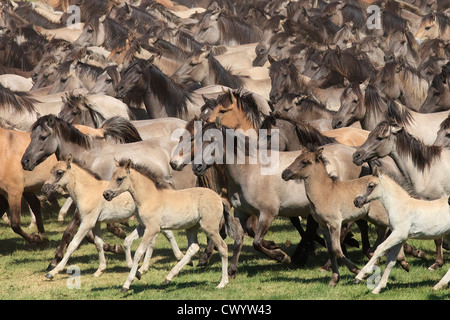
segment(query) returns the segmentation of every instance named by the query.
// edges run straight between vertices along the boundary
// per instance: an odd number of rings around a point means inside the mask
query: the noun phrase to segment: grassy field
[[[445,264],[443,268],[432,273],[426,269],[434,260],[434,243],[430,241],[415,241],[411,243],[426,251],[428,258],[423,260],[407,256],[412,269],[408,274],[397,265],[392,272],[387,289],[379,295],[372,295],[365,283],[353,284],[354,275],[340,264],[341,282],[334,288],[328,287],[330,272],[320,272],[319,267],[328,259],[325,248],[318,248],[315,256],[310,256],[307,266],[299,269],[295,265],[279,264],[254,251],[251,239],[247,237],[244,244],[237,277],[231,280],[226,288],[220,290],[214,289],[220,280],[221,263],[218,254],[214,254],[209,266],[205,268],[188,266],[167,286],[162,285],[164,279],[176,262],[167,241],[162,235],[158,238],[149,272],[143,275],[140,281],[134,280],[128,293],[121,295],[120,290],[129,272],[123,256],[107,253],[107,270],[99,279],[92,276],[98,266],[98,256],[94,245],[85,243],[74,253],[67,266],[76,266],[81,270],[80,289],[70,289],[68,284],[73,283],[71,276],[64,271],[58,275],[51,281],[45,279],[45,269],[53,257],[63,231],[70,218],[68,216],[63,224],[56,222],[56,213],[45,213],[44,217],[46,230],[49,240],[47,244],[39,246],[29,244],[16,234],[1,220],[0,225],[0,300],[88,300],[92,299],[101,300],[119,299],[124,300],[435,300],[450,299],[450,289],[435,292],[431,289],[447,271],[449,264]],[[292,254],[299,240],[299,236],[288,220],[278,219],[271,228],[266,238],[279,244],[288,254]],[[361,267],[368,261],[357,248],[349,248],[348,257]],[[182,232],[176,232],[176,237],[181,249],[186,250],[186,239]],[[105,240],[111,243],[123,243],[121,240],[104,231]],[[203,252],[206,239],[202,233],[199,238]],[[29,215],[22,218],[24,228],[29,224]],[[231,252],[232,239],[226,239]],[[359,231],[355,228],[355,238],[359,238]],[[136,249],[138,241],[132,247]]]

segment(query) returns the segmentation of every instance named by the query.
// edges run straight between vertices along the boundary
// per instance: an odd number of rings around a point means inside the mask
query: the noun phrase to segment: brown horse
[[[41,243],[46,237],[43,222],[40,213],[40,204],[34,194],[40,192],[40,189],[49,175],[51,167],[56,163],[56,158],[54,155],[43,161],[32,173],[23,169],[20,163],[21,158],[31,140],[30,133],[19,131],[4,129],[0,126],[0,144],[3,151],[1,159],[0,188],[0,193],[3,197],[2,198],[1,204],[5,210],[9,205],[11,226],[12,230],[21,236],[30,243]],[[29,234],[23,230],[20,223],[22,194],[28,200],[36,217],[38,231],[38,235]]]

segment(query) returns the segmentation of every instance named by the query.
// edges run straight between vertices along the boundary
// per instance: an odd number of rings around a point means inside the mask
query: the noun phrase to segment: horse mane
[[[450,128],[450,114],[440,125],[440,130],[445,130]]]
[[[418,53],[419,48],[418,44],[415,39],[413,34],[408,30],[409,31],[405,30],[398,29],[394,30],[388,35],[387,39],[388,43],[393,37],[394,39],[397,35],[401,35],[404,34],[407,40],[408,47],[410,50],[414,58],[418,58],[419,52]]]
[[[36,25],[42,27],[46,29],[51,29],[62,28],[63,26],[60,22],[57,23],[48,19],[48,18],[40,14],[34,10],[32,3],[26,2],[22,2],[19,6],[15,11],[18,15],[27,20],[29,24]]]
[[[380,90],[374,85],[370,84],[368,84],[365,90],[364,97],[364,101],[366,108],[370,110],[371,111],[381,112],[385,112],[386,110],[386,104],[384,100],[382,98]],[[358,88],[359,90],[359,85]]]
[[[36,111],[34,104],[39,102],[39,101],[31,97],[29,92],[25,92],[13,91],[7,88],[0,84],[0,98],[1,104],[3,108],[9,107],[16,112],[20,113],[27,112],[31,113]]]
[[[38,118],[31,128],[31,131],[33,131],[39,127],[46,129],[46,128],[50,128],[57,136],[66,141],[69,141],[78,145],[86,149],[90,149],[92,146],[92,138],[89,136],[84,134],[77,129],[71,124],[63,120],[52,114],[49,114]]]
[[[143,141],[139,133],[133,124],[128,120],[120,116],[115,116],[108,119],[102,124],[100,128],[103,129],[103,134],[105,139],[111,138],[118,143],[131,143],[141,141]]]
[[[414,164],[419,170],[424,171],[427,167],[429,168],[435,159],[440,159],[442,152],[442,146],[426,145],[415,137],[413,136],[404,129],[396,133],[397,141],[397,149],[400,156],[411,157]],[[383,134],[387,134],[390,130],[390,128],[394,123],[387,121],[381,121],[373,131],[373,135]]]
[[[85,162],[80,159],[74,158],[72,158],[72,163],[77,165],[78,167],[86,172],[91,176],[93,177],[98,181],[103,181],[103,180],[100,176],[85,165]]]
[[[350,82],[357,81],[363,82],[365,80],[375,74],[375,69],[370,60],[357,57],[347,50],[342,50],[338,47],[335,49],[330,49],[326,51],[323,57],[323,64],[328,68],[337,72],[343,76],[345,76]]]
[[[226,86],[233,89],[238,89],[242,87],[244,83],[240,77],[231,73],[229,69],[228,70],[224,68],[218,60],[214,58],[213,54],[209,54],[207,58],[208,58],[209,66],[210,66],[210,70],[212,69],[217,78],[217,83]]]
[[[241,18],[226,13],[226,11],[222,11],[217,20],[219,31],[220,29],[220,38],[219,43],[223,43],[227,39],[237,39],[241,43],[249,43],[258,42],[262,35],[262,31],[257,27],[252,26],[243,21]]]
[[[448,85],[450,80],[450,72],[445,71],[445,73],[444,70],[442,72],[434,76],[430,86],[437,90],[439,92],[444,92],[445,90],[446,85]]]
[[[236,105],[237,105],[238,109],[242,111],[255,129],[256,130],[261,127],[262,120],[261,113],[252,93],[250,92],[243,92],[240,88],[239,90],[235,90],[230,94],[233,94],[237,101]],[[224,105],[228,105],[229,99],[229,92],[221,95],[216,99],[218,104]]]
[[[142,164],[135,163],[133,162],[131,167],[139,173],[143,175],[152,181],[157,189],[159,190],[168,189],[173,189],[173,186],[167,181],[161,178],[151,169],[147,166]],[[123,167],[128,163],[129,159],[121,159],[119,162],[119,167]]]
[[[389,100],[387,103],[388,108],[387,109],[387,118],[395,123],[399,124],[401,126],[405,126],[410,125],[413,121],[413,117],[410,111],[407,107],[404,106],[399,104],[392,100]]]
[[[86,114],[91,118],[94,123],[95,128],[99,128],[104,121],[106,120],[104,116],[98,111],[92,108],[87,99],[87,97],[81,94],[76,94],[70,93],[66,95],[65,102],[63,108],[67,107],[73,109],[80,108],[84,118]],[[87,110],[83,110],[84,107]],[[61,112],[60,115],[61,117]]]

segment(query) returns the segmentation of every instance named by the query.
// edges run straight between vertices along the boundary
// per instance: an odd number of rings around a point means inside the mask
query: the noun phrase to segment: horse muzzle
[[[179,159],[175,159],[170,161],[170,165],[173,170],[180,171],[187,165],[181,161],[177,160]]]
[[[22,168],[27,171],[32,171],[36,166],[36,164],[31,162],[29,158],[22,158],[21,160]]]
[[[359,196],[355,198],[353,204],[354,202],[354,205],[358,208],[362,208],[366,203],[363,198],[364,197]]]
[[[282,179],[286,181],[292,180],[294,177],[294,173],[289,169],[285,169],[282,173]]]
[[[103,196],[105,200],[110,201],[115,197],[115,193],[113,191],[109,190],[106,190],[103,192]]]
[[[41,189],[42,193],[47,197],[48,197],[53,193],[55,189],[55,185],[51,184],[44,184]]]

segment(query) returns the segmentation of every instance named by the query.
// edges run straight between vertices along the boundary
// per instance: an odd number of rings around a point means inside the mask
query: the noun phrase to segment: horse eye
[[[64,172],[63,170],[59,170],[55,173],[59,176],[61,176],[65,173]]]
[[[440,96],[441,93],[438,91],[436,91],[432,94],[435,96]]]
[[[65,83],[67,80],[67,78],[62,78],[59,80],[63,83]]]
[[[372,183],[368,185],[369,190],[370,189],[372,189],[376,186]]]
[[[431,27],[429,26],[427,27],[425,27],[426,32],[427,31],[431,29]]]
[[[88,29],[87,31],[88,33],[92,33],[95,31],[92,29]]]
[[[122,53],[122,51],[116,51],[116,53],[114,54],[118,55]]]
[[[46,140],[47,136],[41,136],[40,135],[39,140],[44,141]]]
[[[358,102],[358,100],[356,99],[352,101],[353,103],[357,104]]]
[[[118,177],[116,180],[116,182],[120,184],[120,182],[121,184],[124,178],[122,177]]]
[[[447,138],[450,138],[450,133],[448,133],[444,136]]]
[[[377,137],[378,142],[379,141],[381,141],[385,138],[381,137]]]
[[[112,79],[106,79],[105,82],[109,84],[112,83]]]
[[[305,166],[310,164],[311,163],[307,160],[303,160],[302,162],[303,166],[304,164]]]

